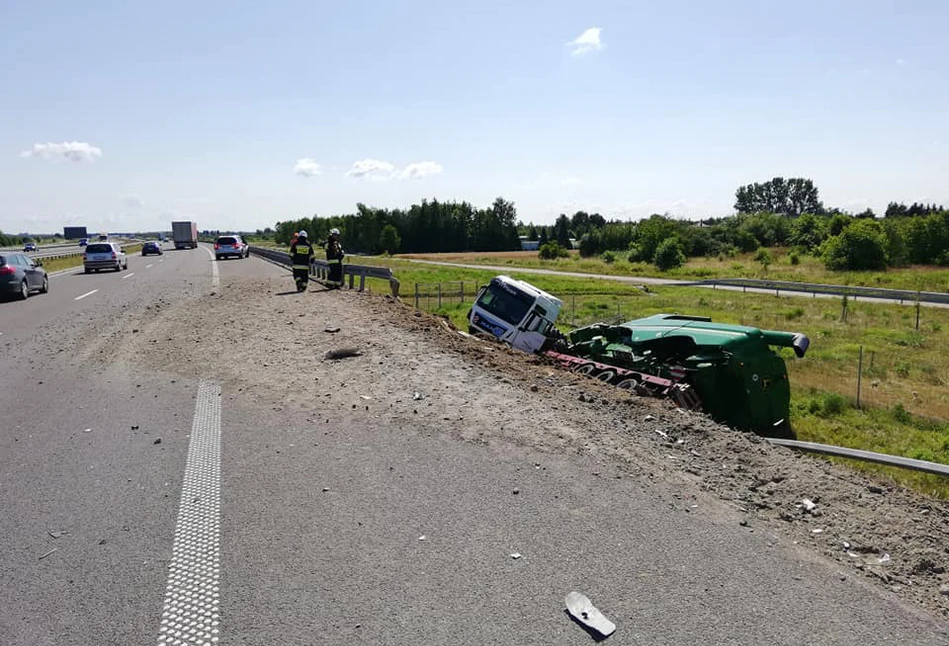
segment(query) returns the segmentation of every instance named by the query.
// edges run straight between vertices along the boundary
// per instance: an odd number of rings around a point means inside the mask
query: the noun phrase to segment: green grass
[[[650,287],[649,293],[621,283],[592,279],[522,274],[513,269],[508,272],[562,298],[565,305],[558,323],[563,330],[597,321],[623,321],[658,313],[675,312],[709,316],[715,321],[805,333],[811,338],[811,348],[804,359],[797,359],[788,348],[778,350],[787,362],[792,388],[792,422],[799,439],[916,458],[949,464],[949,394],[946,390],[949,375],[949,311],[941,308],[920,308],[920,330],[915,329],[915,307],[849,301],[845,321],[842,317],[842,299],[819,299],[787,295],[756,294],[691,287]],[[389,266],[400,281],[402,300],[413,304],[415,284],[420,283],[420,307],[449,317],[459,329],[467,329],[466,316],[476,285],[486,283],[496,272],[417,264],[398,258],[350,257],[347,262]],[[949,499],[949,481],[943,478],[859,462],[858,468],[883,474],[902,484]],[[863,354],[860,409],[856,408],[857,380],[861,349]],[[370,290],[388,293],[387,282],[369,280]],[[443,283],[442,307],[438,309],[433,283]],[[460,302],[457,285],[465,281],[467,302]]]

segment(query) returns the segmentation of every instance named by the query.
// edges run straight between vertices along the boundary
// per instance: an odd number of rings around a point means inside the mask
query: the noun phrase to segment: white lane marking
[[[221,386],[203,379],[199,386],[174,538],[158,641],[159,646],[209,646],[219,643],[219,574],[220,476]]]
[[[220,282],[218,266],[216,259],[213,253],[209,248],[205,247],[201,247],[208,253],[211,259],[212,263],[212,289],[216,291],[220,287]]]
[[[124,276],[123,275],[123,280],[131,277],[135,275],[134,272],[130,272],[132,273],[129,273]]]
[[[89,296],[97,292],[98,290],[97,288],[86,293],[81,295],[74,298],[74,300],[80,300]]]
[[[153,264],[149,264],[144,268],[149,268],[153,267]]]
[[[163,262],[164,260],[164,258],[160,258],[158,262]]]

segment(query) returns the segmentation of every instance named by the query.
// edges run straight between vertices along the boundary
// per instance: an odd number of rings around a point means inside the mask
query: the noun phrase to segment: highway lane
[[[139,363],[123,364],[113,361],[116,344],[157,310],[181,299],[206,299],[214,290],[214,275],[224,276],[224,289],[231,278],[281,270],[256,259],[235,263],[217,263],[204,247],[197,250],[167,251],[163,256],[129,256],[129,271],[85,274],[78,268],[51,277],[51,293],[0,304],[0,374],[6,376],[0,394],[0,489],[4,508],[0,522],[0,645],[155,643],[158,638],[172,545],[199,381],[151,371],[146,354]]]
[[[30,331],[9,325],[18,342],[4,346],[0,369],[21,376],[0,390],[0,481],[5,509],[0,521],[0,644],[155,644],[165,627],[220,630],[221,643],[249,644],[586,644],[591,639],[562,613],[562,597],[573,588],[585,592],[620,626],[611,643],[830,644],[947,644],[946,635],[894,608],[853,579],[843,581],[823,564],[789,556],[794,551],[766,533],[752,534],[702,499],[687,513],[676,493],[657,490],[644,476],[619,475],[591,457],[546,455],[517,447],[458,442],[439,434],[439,415],[388,426],[328,404],[307,413],[279,410],[225,385],[216,407],[205,381],[149,368],[147,353],[139,365],[113,362],[112,351],[150,315],[145,308],[179,299],[206,299],[217,290],[244,289],[241,278],[258,275],[282,276],[291,290],[290,273],[256,258],[214,262],[202,249],[137,260],[134,277],[109,276],[92,295],[86,282],[65,283],[59,303],[71,313],[33,312]],[[214,411],[220,416],[219,476],[215,476],[212,452],[188,454],[195,432],[210,446]],[[288,299],[288,306],[311,312],[331,307],[338,295],[316,292]],[[242,337],[219,360],[240,362]],[[208,512],[206,524],[188,525],[196,507]],[[169,576],[189,561],[197,565],[188,577]],[[199,632],[183,634],[185,644],[200,643]],[[207,365],[206,375],[212,384],[216,366]]]

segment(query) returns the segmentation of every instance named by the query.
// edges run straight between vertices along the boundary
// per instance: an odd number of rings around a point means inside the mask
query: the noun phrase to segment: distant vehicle
[[[0,256],[0,292],[17,295],[22,300],[27,299],[31,291],[38,291],[46,294],[49,290],[48,276],[40,261],[32,258],[22,253],[7,253]]]
[[[141,254],[143,256],[153,254],[163,255],[163,250],[159,242],[155,241],[147,241],[142,245]]]
[[[83,254],[83,262],[85,274],[94,271],[98,271],[102,269],[112,269],[116,271],[120,271],[128,268],[127,256],[119,244],[108,242],[97,242],[99,243],[88,244]]]
[[[235,235],[221,236],[217,238],[214,245],[216,261],[228,257],[235,256],[240,259],[245,258],[249,255],[249,247],[240,236]]]
[[[34,252],[38,250],[38,248],[35,242],[29,242],[25,243],[23,251],[26,252]]]
[[[175,249],[192,248],[197,248],[198,238],[198,232],[196,222],[190,221],[172,221],[172,237],[175,245]]]
[[[100,234],[98,239],[101,242],[109,241],[107,240],[109,239],[107,234]]]
[[[88,238],[81,238],[79,241],[79,246],[83,247],[87,246],[88,242]]]

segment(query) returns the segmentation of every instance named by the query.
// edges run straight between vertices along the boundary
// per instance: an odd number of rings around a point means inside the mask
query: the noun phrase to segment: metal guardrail
[[[359,277],[359,284],[358,291],[364,291],[366,278],[376,278],[389,281],[391,293],[395,297],[399,296],[400,283],[392,273],[391,269],[383,267],[358,265],[343,263],[343,278],[345,284],[347,275],[349,289],[355,289],[355,279]],[[291,261],[289,253],[264,247],[250,246],[250,252],[289,268]],[[310,266],[310,275],[321,281],[328,280],[329,266],[326,260],[313,259]]]
[[[839,296],[858,297],[915,302],[917,301],[929,303],[949,304],[949,293],[853,286],[760,279],[713,279],[687,282],[680,284],[691,286],[713,286],[744,287],[749,288],[791,292],[798,292]]]
[[[949,476],[949,465],[856,449],[847,448],[802,441],[767,438],[770,443],[800,450],[834,456],[861,460],[890,466],[906,468],[927,473],[945,476]]]

